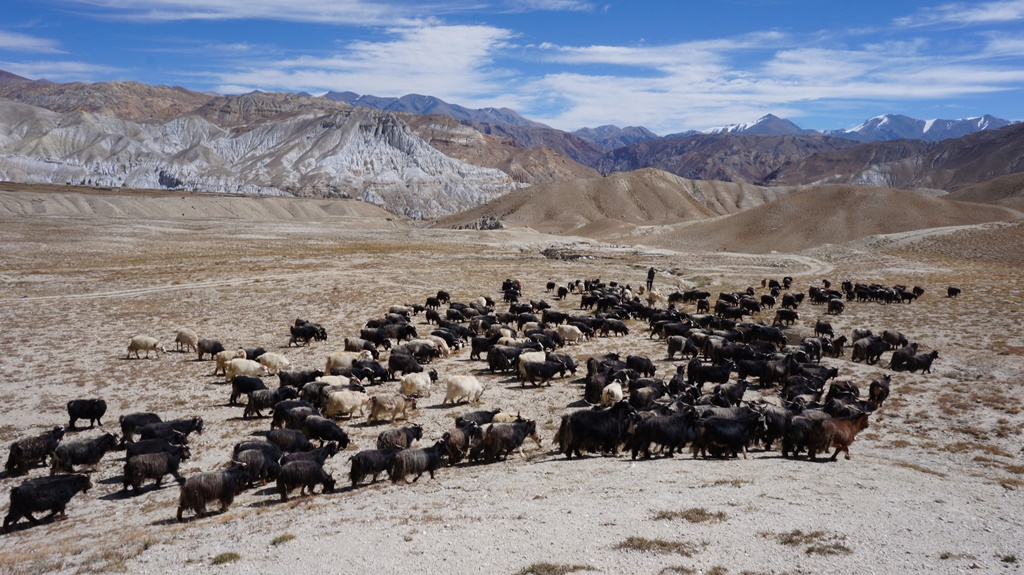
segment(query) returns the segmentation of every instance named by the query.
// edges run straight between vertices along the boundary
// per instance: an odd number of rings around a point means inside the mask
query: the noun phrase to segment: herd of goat
[[[552,378],[577,374],[576,360],[565,351],[592,338],[626,335],[642,321],[651,341],[658,337],[667,347],[668,360],[684,359],[669,380],[656,377],[656,364],[644,355],[608,353],[586,358],[582,394],[588,407],[564,414],[552,443],[569,460],[586,452],[616,455],[623,449],[633,457],[671,456],[689,445],[694,457],[747,457],[747,447],[760,443],[766,451],[779,441],[783,457],[849,454],[849,446],[889,395],[890,374],[867,384],[866,398],[857,383],[837,380],[838,370],[821,365],[822,356],[843,357],[849,343],[851,360],[877,364],[885,351],[892,351],[889,369],[928,372],[939,352],[918,353],[918,345],[892,329],[876,334],[862,328],[837,338],[829,321],[817,319],[812,337],[798,337],[792,329],[806,294],[790,292],[792,278],[762,282],[762,289],[720,294],[712,305],[710,292],[693,290],[664,293],[595,279],[545,287],[558,301],[579,294],[579,308],[560,312],[544,300],[522,301],[522,282],[507,279],[501,286],[504,312],[487,296],[462,304],[442,290],[421,304],[393,305],[384,316],[368,321],[357,336],[344,338],[344,351],[331,352],[323,369],[293,370],[285,356],[258,348],[225,349],[219,341],[198,338],[192,330],[179,330],[174,340],[179,349],[210,358],[231,387],[229,405],[245,397],[243,419],[258,418],[271,411],[270,431],[265,438],[237,442],[227,467],[183,477],[178,466],[191,455],[187,437],[204,429],[202,417],[167,420],[152,412],[120,415],[121,434],[107,433],[89,440],[61,441],[80,419],[101,427],[107,406],[103,398],[77,399],[67,402],[69,424],[11,443],[6,466],[7,476],[26,475],[49,461],[50,474],[14,485],[3,531],[23,517],[37,525],[36,512],[64,516],[69,500],[92,485],[88,475],[74,472],[75,466],[96,466],[109,450],[125,448],[122,488],[137,493],[148,480],[159,486],[168,474],[181,484],[177,520],[188,510],[201,517],[213,501],[226,510],[241,489],[273,481],[282,500],[294,489],[334,491],[336,479],[323,468],[328,459],[349,447],[349,436],[336,419],[366,415],[367,422],[408,419],[440,378],[431,363],[469,347],[469,360],[487,361],[479,373],[510,374],[526,385],[551,385]],[[412,447],[424,437],[421,425],[393,426],[378,435],[376,448],[358,451],[349,458],[351,487],[386,474],[396,483],[463,462],[491,462],[522,451],[527,438],[542,446],[536,422],[498,409],[467,412],[428,447]],[[920,287],[866,285],[844,282],[838,291],[826,280],[807,291],[806,299],[833,314],[843,313],[846,302],[911,303],[925,293]],[[486,387],[474,374],[444,377],[445,403],[478,403]],[[290,326],[289,347],[328,339],[323,325],[300,319]],[[159,339],[135,335],[128,343],[128,356],[166,352]],[[743,317],[776,308],[773,322],[743,322]],[[367,389],[393,380],[398,382],[397,392],[367,393]],[[277,388],[268,388],[263,378],[274,373],[280,380]],[[756,377],[759,398],[746,395]],[[946,297],[958,297],[959,289],[950,287]],[[412,323],[421,312],[426,322]]]

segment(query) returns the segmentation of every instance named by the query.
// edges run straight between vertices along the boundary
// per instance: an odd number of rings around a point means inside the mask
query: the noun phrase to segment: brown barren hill
[[[299,114],[310,112],[320,115],[341,111],[352,111],[352,106],[341,102],[335,102],[322,98],[312,98],[296,94],[259,92],[255,92],[236,96],[223,96],[211,99],[196,109],[192,113],[216,125],[223,127],[234,127],[250,124],[256,124],[270,120],[292,118]]]
[[[776,201],[723,218],[667,228],[661,232],[652,232],[642,237],[643,244],[682,249],[704,249],[762,253],[773,251],[794,252],[828,243],[841,244],[864,237],[940,227],[972,225],[990,222],[1016,220],[1024,216],[1021,212],[1003,207],[939,199],[910,191],[847,185],[829,185],[812,187],[795,191]]]
[[[9,81],[0,86],[0,96],[60,113],[79,111],[143,123],[163,123],[178,116],[188,113],[211,100],[212,96],[183,88],[161,85],[153,86],[136,82],[116,82],[58,84],[44,81],[24,82]]]
[[[600,239],[627,232],[637,226],[664,225],[701,220],[751,207],[775,199],[781,190],[769,190],[751,185],[687,180],[659,170],[644,169],[604,177],[547,184],[515,191],[481,206],[438,220],[438,225],[445,227],[469,227],[486,218],[498,218],[507,226],[525,226],[548,233],[580,235]]]
[[[952,200],[970,202],[994,204],[1024,211],[1024,173],[1015,173],[971,186],[949,194],[946,198]]]
[[[953,191],[1004,176],[1024,172],[1024,124],[1015,124],[996,130],[988,130],[937,142],[902,140],[864,144],[849,150],[823,151],[783,166],[769,177],[768,181],[781,185],[840,184],[863,184],[906,189],[927,189]]]
[[[593,178],[601,176],[595,169],[585,166],[566,156],[546,146],[525,147],[518,145],[511,139],[483,133],[460,123],[452,117],[436,114],[426,115],[402,114],[400,115],[419,137],[426,141],[433,147],[448,156],[477,166],[498,169],[506,173],[516,182],[534,185],[583,178]]]

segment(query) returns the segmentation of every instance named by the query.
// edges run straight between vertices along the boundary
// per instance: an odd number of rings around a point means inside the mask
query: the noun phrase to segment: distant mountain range
[[[891,115],[877,117],[853,129],[817,133],[770,114],[754,122],[661,137],[642,127],[603,126],[566,132],[531,121],[508,109],[467,109],[426,95],[386,98],[339,92],[321,98],[303,94],[255,92],[238,96],[221,96],[174,87],[121,82],[55,84],[0,71],[0,180],[172,189],[229,193],[356,197],[412,217],[430,217],[457,212],[523,187],[552,184],[540,190],[556,189],[559,183],[652,168],[694,181],[719,181],[745,185],[857,184],[951,192],[985,181],[1024,172],[1024,126],[989,116],[966,120],[921,120]]]
[[[832,130],[823,132],[827,135],[836,135],[864,142],[887,141],[902,139],[908,139],[930,141],[938,141],[965,136],[976,132],[999,129],[1016,123],[989,115],[976,118],[949,120],[942,119],[928,120],[921,120],[902,115],[887,114],[873,118],[850,130]]]
[[[820,131],[801,128],[792,121],[768,114],[755,121],[713,128],[702,131],[688,131],[666,135],[666,139],[685,138],[701,134],[714,135],[722,134],[779,136],[796,135],[820,135],[838,137],[861,142],[872,142],[905,139],[936,141],[964,136],[976,132],[1001,128],[1016,123],[989,115],[978,118],[922,120],[895,114],[887,114],[867,120],[857,127],[847,130],[839,129]],[[360,95],[350,92],[329,92],[322,97],[356,106],[413,114],[444,114],[466,124],[480,124],[521,128],[541,128],[551,130],[549,126],[529,120],[511,109],[503,108],[471,109],[448,103],[436,97],[411,94],[397,98]],[[605,125],[594,128],[583,128],[569,133],[589,142],[603,152],[637,143],[658,138],[657,134],[642,126],[630,126],[623,128],[612,125]],[[587,164],[582,154],[569,154],[576,160]],[[529,146],[534,144],[516,139],[518,143]],[[523,137],[527,132],[520,130],[518,136]]]
[[[961,137],[975,132],[998,129],[1016,123],[989,115],[976,118],[949,120],[940,119],[930,120],[921,120],[902,115],[888,114],[869,119],[860,125],[850,130],[827,130],[823,132],[812,130],[802,129],[791,121],[769,114],[753,122],[710,129],[702,132],[708,134],[721,134],[725,133],[753,135],[820,135],[840,137],[862,142],[891,141],[901,139],[936,141]]]
[[[843,150],[823,151],[783,165],[762,181],[773,185],[804,184],[846,183],[902,189],[923,189],[953,191],[978,183],[1024,171],[1024,124],[1018,123],[996,130],[985,130],[961,137],[932,142],[917,140],[897,140],[859,144]]]
[[[329,100],[346,103],[354,106],[365,107],[389,111],[414,114],[442,114],[452,117],[461,122],[474,122],[518,126],[548,128],[546,125],[528,120],[513,110],[506,108],[493,108],[471,109],[448,103],[436,97],[412,94],[396,98],[367,95],[359,95],[352,92],[337,92],[331,91],[322,96]]]
[[[623,129],[613,125],[606,125],[595,128],[584,128],[571,133],[594,144],[605,151],[644,141],[659,138],[656,134],[645,128],[630,126]]]

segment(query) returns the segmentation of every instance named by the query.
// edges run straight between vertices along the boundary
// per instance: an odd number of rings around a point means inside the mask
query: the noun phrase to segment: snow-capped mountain
[[[964,136],[976,132],[1001,128],[1016,123],[989,115],[973,118],[949,120],[944,119],[922,120],[898,114],[886,114],[869,119],[858,126],[848,130],[839,129],[820,132],[801,128],[791,121],[769,114],[755,121],[709,129],[702,133],[709,134],[780,135],[810,135],[819,134],[844,138],[862,142],[890,141],[900,139],[909,139],[929,141],[937,141]]]
[[[817,133],[813,130],[802,129],[792,122],[778,117],[772,114],[768,114],[753,122],[743,123],[708,129],[702,133],[709,134],[723,134],[730,133],[734,134],[779,136],[780,135],[805,135]]]
[[[973,118],[949,120],[945,119],[922,120],[898,114],[887,114],[872,118],[849,130],[828,130],[824,134],[848,138],[864,142],[887,141],[899,139],[912,139],[930,141],[937,141],[964,136],[976,132],[1001,128],[1016,123],[989,115]]]

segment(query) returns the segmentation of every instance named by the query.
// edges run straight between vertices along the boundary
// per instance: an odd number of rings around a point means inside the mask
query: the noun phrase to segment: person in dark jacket
[[[651,267],[648,271],[646,284],[648,292],[651,291],[655,275],[655,268]]]

